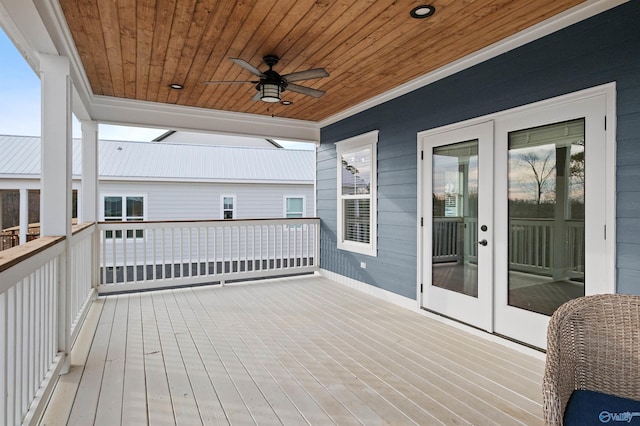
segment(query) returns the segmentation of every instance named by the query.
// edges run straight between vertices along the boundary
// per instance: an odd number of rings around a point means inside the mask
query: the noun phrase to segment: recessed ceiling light
[[[418,19],[420,19],[428,17],[434,14],[435,12],[435,7],[431,5],[421,5],[412,9],[410,13],[411,17]]]
[[[174,83],[170,84],[169,83],[169,87],[176,90],[181,90],[185,87],[182,84]]]
[[[292,101],[284,100],[283,101],[279,102],[283,105],[287,106],[292,104],[293,103]]]

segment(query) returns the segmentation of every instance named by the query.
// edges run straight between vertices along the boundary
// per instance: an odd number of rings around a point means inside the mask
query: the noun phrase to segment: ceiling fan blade
[[[255,84],[259,82],[260,81],[252,81],[248,80],[244,81],[228,81],[224,80],[226,81],[205,81],[200,83],[203,84],[238,84],[243,83],[241,84],[248,83],[253,83]]]
[[[267,77],[262,72],[247,62],[242,59],[238,58],[230,58],[231,61],[247,70],[253,74],[260,77]]]
[[[254,96],[253,96],[251,100],[253,101],[257,101],[261,100],[261,92],[259,91],[258,90]]]
[[[302,80],[315,79],[319,78],[328,77],[329,73],[323,68],[319,68],[315,69],[311,69],[309,70],[296,72],[281,76],[288,82],[293,82]]]
[[[288,84],[286,88],[286,90],[290,90],[290,91],[318,98],[324,95],[325,93],[324,91],[294,84]]]

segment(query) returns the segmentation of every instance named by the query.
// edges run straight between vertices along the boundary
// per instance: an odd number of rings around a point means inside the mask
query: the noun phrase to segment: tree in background
[[[531,169],[532,175],[531,180],[523,180],[521,184],[524,190],[533,192],[536,205],[540,205],[543,200],[545,194],[549,193],[554,191],[554,184],[555,158],[553,150],[548,150],[544,157],[537,151],[527,152],[520,154],[520,161]]]

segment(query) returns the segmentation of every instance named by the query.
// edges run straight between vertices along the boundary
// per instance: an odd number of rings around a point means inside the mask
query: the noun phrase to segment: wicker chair
[[[588,390],[640,401],[640,296],[618,295],[587,296],[572,300],[561,306],[552,316],[549,324],[547,354],[543,385],[543,404],[545,422],[549,425],[562,425],[565,409],[574,390]]]

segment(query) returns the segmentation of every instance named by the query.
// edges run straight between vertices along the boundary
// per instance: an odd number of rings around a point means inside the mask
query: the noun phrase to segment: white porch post
[[[23,244],[27,242],[27,235],[29,226],[28,219],[29,215],[28,200],[28,189],[19,189],[19,244]]]
[[[90,120],[81,120],[82,140],[82,159],[81,188],[79,197],[81,202],[79,216],[79,222],[84,223],[90,222],[95,224],[98,220],[98,185],[99,181],[98,134],[98,122]],[[99,282],[99,234],[96,229],[93,239],[92,274],[91,273],[92,288],[97,289]],[[94,297],[98,294],[94,291]]]
[[[42,104],[41,191],[41,236],[71,236],[71,222],[72,200],[71,195],[72,173],[71,167],[72,151],[71,124],[71,84],[68,58],[64,57],[42,54],[40,61],[41,66]]]
[[[70,324],[69,301],[70,269],[69,265],[70,251],[72,204],[72,128],[70,64],[68,58],[41,53],[40,64],[42,120],[41,159],[41,193],[40,212],[41,236],[65,236],[65,250],[59,263],[58,286],[58,350],[64,353],[61,374],[68,373],[70,365]]]
[[[85,120],[81,121],[82,137],[82,175],[81,198],[82,202],[80,212],[80,222],[84,223],[89,222],[96,222],[98,219],[98,130],[98,123],[94,121]]]

